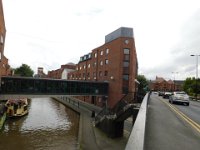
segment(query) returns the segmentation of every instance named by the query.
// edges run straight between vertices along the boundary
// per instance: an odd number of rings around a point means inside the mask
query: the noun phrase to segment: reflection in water
[[[47,150],[70,150],[76,149],[77,143],[78,135],[79,115],[70,109],[59,103],[51,99],[47,98],[43,98],[37,99],[36,98],[31,101],[28,115],[24,117],[16,119],[10,119],[6,121],[4,128],[0,133],[0,150]]]

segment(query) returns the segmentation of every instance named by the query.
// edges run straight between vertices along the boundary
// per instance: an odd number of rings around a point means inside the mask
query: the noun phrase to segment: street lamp
[[[178,72],[172,72],[173,75],[174,73],[174,92],[175,90],[175,74],[178,74]]]
[[[191,56],[195,56],[196,58],[196,87],[195,85],[196,91],[196,101],[197,99],[197,87],[198,73],[198,56],[200,56],[200,55],[189,55]]]

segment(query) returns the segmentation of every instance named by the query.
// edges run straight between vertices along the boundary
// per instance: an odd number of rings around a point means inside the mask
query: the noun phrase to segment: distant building
[[[150,82],[150,89],[156,91],[181,91],[182,89],[183,81],[177,80],[174,81],[170,80],[166,80],[162,77],[157,77],[157,75],[155,80]]]
[[[5,41],[6,31],[4,17],[2,2],[2,0],[0,0],[0,77],[3,76],[11,75],[11,72],[10,67],[8,63],[8,59],[4,56],[4,47]]]
[[[47,75],[44,73],[43,68],[44,67],[38,67],[37,74],[33,76],[35,77],[38,78],[47,78]]]
[[[76,70],[74,69],[76,68],[75,64],[71,63],[69,63],[65,65],[61,65],[62,72],[61,75],[61,79],[68,79],[68,74]]]
[[[79,62],[76,66],[76,71],[72,72],[68,74],[68,80],[79,80],[94,81],[98,81],[109,82],[109,92],[108,99],[105,101],[105,97],[87,96],[80,97],[78,98],[91,103],[97,105],[102,106],[106,103],[111,108],[126,95],[130,94],[134,95],[136,91],[135,80],[137,75],[138,65],[136,51],[135,46],[135,42],[133,34],[133,29],[131,28],[122,27],[105,36],[105,44],[92,50],[92,51],[85,55],[81,57]]]
[[[61,79],[67,79],[68,77],[68,73],[72,72],[73,70],[74,72],[76,67],[75,64],[71,63],[67,63],[69,64],[61,65],[61,68],[60,68],[56,70],[48,71],[48,75],[47,76],[48,78]]]

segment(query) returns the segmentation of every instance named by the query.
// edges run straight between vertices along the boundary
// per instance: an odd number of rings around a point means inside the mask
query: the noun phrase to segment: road
[[[200,103],[198,102],[191,101],[190,106],[179,105],[175,104],[170,104],[167,99],[162,99],[164,98],[157,96],[159,95],[152,94],[149,101],[147,115],[146,129],[145,140],[145,150],[190,150],[188,149],[195,150],[199,150],[200,148]]]

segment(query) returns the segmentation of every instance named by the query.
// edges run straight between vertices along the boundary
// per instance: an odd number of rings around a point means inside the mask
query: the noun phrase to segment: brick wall
[[[109,82],[108,106],[112,108],[125,94],[129,92],[134,93],[136,89],[135,88],[135,81],[137,74],[137,58],[134,39],[133,37],[117,37],[101,46],[94,49],[91,52],[80,58],[80,62],[76,66],[76,71],[68,74],[68,79],[73,80],[79,80],[100,81],[104,81]],[[84,99],[85,101],[92,102],[94,98],[97,105],[103,106],[104,102],[103,97],[87,97],[88,100]],[[125,57],[124,49],[129,49],[129,53]],[[122,80],[127,77],[129,80]],[[128,67],[124,67],[124,65],[127,66]],[[126,92],[123,91],[126,90]]]
[[[0,77],[3,76],[9,75],[11,74],[10,67],[8,63],[8,59],[4,56],[4,50],[5,40],[6,32],[4,19],[3,8],[2,4],[2,0],[0,0]]]

